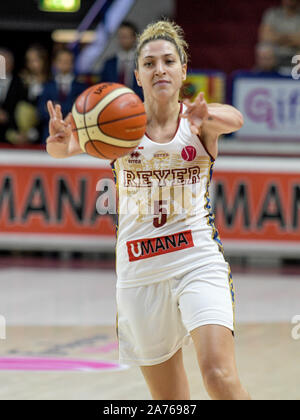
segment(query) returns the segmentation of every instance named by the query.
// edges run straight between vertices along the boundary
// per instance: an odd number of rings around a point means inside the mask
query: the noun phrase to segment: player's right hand
[[[46,141],[47,145],[47,152],[54,157],[67,157],[68,147],[72,132],[68,119],[69,115],[64,121],[62,114],[60,105],[53,105],[52,101],[48,101],[47,106],[50,118],[49,123],[49,136]]]
[[[71,113],[64,119],[62,113],[60,105],[53,105],[52,101],[48,101],[47,106],[50,118],[49,123],[49,136],[46,141],[47,147],[47,151],[52,157],[59,158],[63,158],[81,153],[83,153],[78,143],[72,134],[71,121]]]

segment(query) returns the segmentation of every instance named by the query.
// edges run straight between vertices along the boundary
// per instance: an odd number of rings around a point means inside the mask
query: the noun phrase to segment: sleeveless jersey
[[[177,131],[171,142],[162,144],[153,141],[145,134],[139,146],[130,154],[111,163],[117,188],[118,210],[116,257],[117,287],[128,287],[145,285],[178,275],[198,267],[201,256],[199,252],[203,247],[201,240],[203,230],[210,226],[210,240],[213,235],[218,238],[213,222],[209,197],[209,188],[214,160],[206,150],[199,137],[191,132],[188,119],[179,119]]]

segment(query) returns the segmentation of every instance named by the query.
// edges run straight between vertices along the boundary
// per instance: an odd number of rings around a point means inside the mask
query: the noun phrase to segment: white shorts
[[[119,358],[121,363],[140,366],[153,365],[161,363],[169,359],[184,344],[190,342],[189,332],[197,327],[210,324],[222,325],[234,331],[234,300],[235,294],[229,265],[225,261],[213,266],[210,264],[192,271],[186,274],[145,286],[126,288],[117,288],[117,328],[119,343]]]

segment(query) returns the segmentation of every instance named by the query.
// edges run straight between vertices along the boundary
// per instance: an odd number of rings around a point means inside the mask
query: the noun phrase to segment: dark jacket
[[[5,134],[7,129],[11,128],[16,129],[15,113],[15,109],[18,102],[26,100],[27,96],[26,88],[21,80],[18,76],[13,76],[8,90],[4,102],[0,103],[0,108],[7,112],[9,119],[6,124],[0,124],[0,142],[6,142]]]
[[[110,59],[108,59],[105,63],[102,71],[100,75],[101,79],[101,82],[113,82],[118,83],[118,78],[119,80],[118,74],[117,57],[115,56]],[[132,73],[132,82],[130,86],[127,86],[131,89],[143,100],[143,93],[142,88],[137,85],[136,79],[134,73]]]
[[[47,108],[47,101],[50,100],[56,104],[60,104],[61,106],[63,117],[65,118],[69,112],[71,112],[73,104],[78,96],[86,89],[89,87],[86,84],[73,80],[70,91],[66,97],[60,97],[59,90],[56,82],[53,80],[46,83],[43,90],[42,94],[38,102],[38,110],[41,121],[43,125],[43,134],[42,143],[45,143],[46,139],[49,135],[49,114]]]

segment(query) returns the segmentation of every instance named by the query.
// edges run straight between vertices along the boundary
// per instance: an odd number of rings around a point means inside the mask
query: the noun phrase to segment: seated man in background
[[[135,92],[139,96],[143,99],[142,89],[138,86],[134,75],[135,63],[135,50],[137,33],[137,29],[133,23],[124,21],[120,26],[118,30],[118,42],[119,48],[116,54],[104,62],[103,68],[100,76],[102,82],[114,82],[124,84]]]
[[[260,43],[256,45],[255,52],[255,65],[252,71],[258,74],[274,73],[278,73],[278,63],[274,48],[272,44],[268,43]]]
[[[0,79],[0,143],[11,143],[9,133],[18,130],[15,114],[17,106],[20,102],[26,100],[26,96],[27,96],[25,87],[19,77],[13,74],[14,66],[14,57],[12,52],[5,48],[0,48],[0,55],[4,57],[6,70],[6,79]],[[22,139],[20,141],[22,144]]]
[[[264,42],[273,44],[278,62],[279,71],[290,74],[292,65],[291,61],[293,56],[300,52],[300,13],[299,0],[281,0],[281,7],[270,8],[264,13],[259,30],[259,42]]]
[[[54,74],[54,78],[45,84],[43,91],[38,103],[38,106],[40,118],[43,124],[43,143],[44,143],[49,134],[48,129],[49,115],[47,109],[47,101],[50,100],[61,105],[62,111],[64,118],[72,110],[72,106],[76,98],[89,86],[77,81],[74,72],[74,56],[72,52],[65,48],[58,50],[53,61]]]

